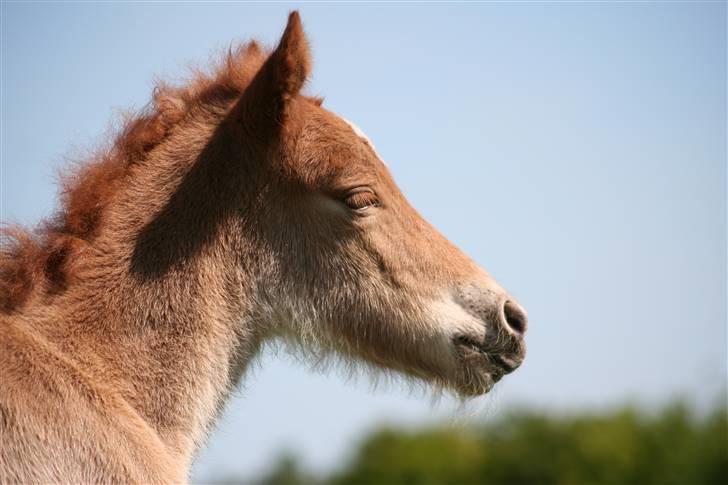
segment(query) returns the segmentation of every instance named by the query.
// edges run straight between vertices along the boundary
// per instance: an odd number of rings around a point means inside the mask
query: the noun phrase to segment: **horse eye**
[[[379,205],[379,200],[373,192],[367,189],[350,192],[344,199],[345,204],[351,209],[360,212],[370,209]]]

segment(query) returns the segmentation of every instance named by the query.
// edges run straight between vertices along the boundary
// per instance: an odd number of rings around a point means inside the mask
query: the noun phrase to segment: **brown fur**
[[[198,74],[187,87],[178,89],[162,85],[155,90],[152,109],[128,120],[110,149],[98,154],[75,171],[66,175],[62,181],[61,209],[51,222],[42,225],[32,234],[16,227],[4,228],[2,232],[4,239],[0,254],[0,307],[8,314],[23,306],[34,287],[42,290],[68,279],[70,268],[68,262],[84,244],[92,242],[100,222],[101,215],[131,167],[164,140],[165,136],[195,107],[206,105],[225,105],[241,94],[264,59],[264,54],[257,43],[253,41],[234,52],[230,52],[213,75]]]
[[[230,391],[265,341],[278,337],[317,353],[331,353],[415,377],[465,395],[482,394],[524,359],[525,314],[491,278],[424,221],[406,201],[372,147],[342,119],[322,108],[322,100],[299,94],[312,66],[299,15],[293,12],[278,47],[268,55],[254,41],[229,54],[212,76],[200,74],[185,88],[158,87],[149,111],[129,120],[111,147],[63,180],[60,212],[33,233],[6,227],[0,257],[0,443],[0,482],[184,482],[192,459]]]

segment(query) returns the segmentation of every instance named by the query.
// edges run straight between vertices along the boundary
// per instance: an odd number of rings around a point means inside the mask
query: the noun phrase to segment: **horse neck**
[[[63,309],[63,320],[68,323],[49,332],[78,358],[80,366],[124,399],[157,431],[164,442],[189,465],[195,452],[204,441],[227,396],[259,346],[256,323],[261,320],[260,309],[253,307],[255,289],[240,260],[245,251],[239,238],[239,228],[228,218],[197,222],[176,242],[174,234],[160,231],[171,223],[182,225],[186,212],[161,201],[157,204],[141,190],[131,190],[132,196],[121,196],[117,205],[108,209],[107,225],[101,229],[93,248],[80,264],[75,283],[55,306]],[[190,251],[174,252],[175,248],[162,246],[160,253],[158,236],[171,244],[181,244],[206,231],[211,231]],[[200,180],[192,185],[198,192],[182,193],[181,197],[210,196],[199,193]],[[174,194],[180,195],[179,184],[172,183]],[[174,254],[172,258],[164,259],[165,254]],[[148,218],[142,210],[151,210]]]

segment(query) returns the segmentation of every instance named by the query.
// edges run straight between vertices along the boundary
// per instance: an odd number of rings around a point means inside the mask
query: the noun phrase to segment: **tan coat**
[[[78,482],[184,483],[191,464],[228,395],[264,341],[278,337],[317,356],[332,355],[403,374],[468,397],[486,392],[506,373],[516,368],[524,357],[525,312],[489,276],[423,220],[404,198],[367,138],[351,124],[321,107],[321,100],[299,94],[310,70],[309,51],[298,14],[293,12],[278,47],[268,55],[252,42],[229,54],[212,76],[200,76],[183,88],[159,86],[151,109],[128,122],[112,146],[66,178],[59,214],[31,235],[19,229],[6,229],[0,262],[0,483]]]

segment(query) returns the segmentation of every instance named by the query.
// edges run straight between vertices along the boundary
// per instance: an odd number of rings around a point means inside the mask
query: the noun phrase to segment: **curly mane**
[[[139,112],[126,120],[112,144],[60,178],[60,208],[51,219],[44,221],[32,230],[6,225],[0,229],[0,313],[11,313],[22,307],[34,293],[50,295],[63,291],[67,286],[73,271],[74,258],[92,244],[101,224],[104,211],[127,177],[130,167],[144,159],[151,150],[162,142],[177,124],[195,110],[200,108],[225,106],[241,95],[268,55],[254,40],[227,52],[209,74],[196,70],[192,79],[185,87],[174,87],[161,82],[155,87],[152,102]]]

